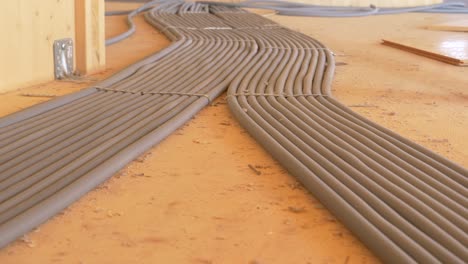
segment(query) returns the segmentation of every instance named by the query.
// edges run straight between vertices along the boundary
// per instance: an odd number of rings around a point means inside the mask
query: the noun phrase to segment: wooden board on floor
[[[407,36],[403,36],[390,39],[383,39],[382,44],[393,47],[413,53],[430,58],[458,66],[468,66],[468,36],[463,33],[432,32],[428,31],[424,32],[419,31],[418,34]]]
[[[464,32],[468,32],[468,19],[464,19],[462,20],[457,20],[436,24],[435,24],[427,26],[427,29],[435,30],[448,31]]]

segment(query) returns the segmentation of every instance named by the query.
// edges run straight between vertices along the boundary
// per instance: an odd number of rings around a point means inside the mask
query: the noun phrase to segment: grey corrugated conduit
[[[431,5],[426,5],[410,7],[394,8],[380,8],[373,5],[366,7],[340,6],[328,6],[277,0],[250,0],[232,3],[228,2],[202,1],[199,2],[207,4],[230,7],[235,7],[252,8],[274,10],[278,15],[299,16],[337,17],[353,17],[375,15],[397,14],[401,13],[416,12],[445,13],[468,13],[468,7],[462,2],[449,2]]]
[[[291,172],[303,181],[309,190],[330,207],[339,218],[359,234],[362,240],[385,260],[398,262],[398,256],[404,261],[433,262],[436,258],[443,262],[462,262],[466,259],[467,229],[466,170],[414,144],[400,138],[376,125],[355,116],[338,103],[326,108],[325,104],[336,103],[331,97],[329,87],[333,72],[333,58],[326,48],[302,35],[293,33],[287,30],[273,28],[267,33],[254,32],[261,50],[266,50],[259,61],[253,61],[248,68],[232,82],[228,97],[231,109],[244,127]],[[239,16],[218,15],[230,22],[233,28],[243,28],[248,20]],[[320,112],[334,115],[344,120],[345,124],[331,120],[317,124]],[[357,212],[351,209],[355,207],[370,222],[349,218]],[[445,186],[447,183],[457,191],[445,187],[440,191],[430,186]],[[383,235],[382,241],[378,241],[379,234],[373,231],[373,224]],[[338,203],[339,200],[349,201],[342,209]],[[362,142],[350,137],[348,133],[354,133]],[[397,244],[403,251],[397,250],[389,241]],[[330,189],[334,192],[327,192],[324,182]],[[408,155],[407,151],[413,152],[416,156]],[[376,141],[365,140],[370,137]],[[254,27],[258,21],[249,26]]]
[[[168,2],[168,0],[154,0],[146,3],[134,10],[127,10],[123,11],[119,10],[115,11],[108,11],[104,14],[107,16],[126,15],[127,15],[127,24],[129,28],[128,30],[114,37],[110,38],[106,40],[105,45],[111,45],[121,41],[127,38],[132,35],[136,31],[136,27],[133,21],[133,18],[140,13],[146,11],[159,4],[163,4],[164,2]],[[174,2],[182,2],[178,0],[177,0]]]
[[[373,251],[383,260],[390,263],[462,263],[467,261],[468,229],[467,170],[460,166],[356,114],[333,98],[330,88],[334,72],[334,61],[331,51],[314,39],[287,29],[265,18],[234,7],[168,1],[154,1],[144,8],[146,20],[174,42],[164,50],[85,90],[44,103],[0,119],[0,246],[4,246],[60,211],[166,137],[228,88],[228,104],[235,117],[274,157]]]
[[[198,1],[201,3],[212,5],[232,7],[239,7],[265,9],[274,10],[278,15],[301,16],[336,17],[354,17],[376,15],[396,14],[412,12],[443,13],[453,13],[468,14],[468,8],[464,2],[448,2],[437,4],[398,8],[379,8],[373,5],[366,7],[359,7],[347,6],[349,7],[315,5],[295,2],[275,0],[249,0],[235,3],[208,1]],[[136,31],[136,27],[132,19],[139,13],[146,11],[159,4],[160,5],[170,4],[171,0],[153,0],[146,3],[137,9],[133,10],[122,10],[108,11],[104,14],[108,16],[127,15],[128,30],[116,36],[106,40],[106,45],[111,45],[121,41],[129,37]],[[203,8],[195,5],[193,12],[198,12]],[[190,8],[191,2],[184,7],[184,11]]]
[[[256,50],[252,41],[217,41],[227,38],[222,31],[210,30],[204,32],[203,28],[228,28],[222,21],[207,13],[206,7],[193,14],[161,13],[159,8],[146,15],[148,20],[175,41],[171,47],[137,64],[93,87],[73,95],[64,97],[3,118],[0,123],[0,245],[4,246],[8,242],[42,222],[117,171],[152,145],[157,143],[224,91],[230,80],[248,59],[254,55]],[[173,2],[164,6],[178,12],[179,4]],[[113,166],[106,165],[113,160]]]

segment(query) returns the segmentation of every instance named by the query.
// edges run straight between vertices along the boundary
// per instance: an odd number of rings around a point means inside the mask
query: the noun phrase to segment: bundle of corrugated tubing
[[[467,182],[468,170],[455,163],[358,115],[332,97],[330,89],[335,67],[333,53],[314,38],[288,29],[261,16],[233,7],[165,0],[146,12],[146,20],[172,40],[172,45],[89,88],[32,107],[0,119],[0,246],[6,245],[59,212],[169,135],[226,90],[230,110],[244,128],[343,223],[382,260],[389,263],[464,263],[468,262]]]

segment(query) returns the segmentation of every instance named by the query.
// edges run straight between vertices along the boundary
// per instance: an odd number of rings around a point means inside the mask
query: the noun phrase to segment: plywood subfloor
[[[464,19],[462,20],[457,20],[444,22],[432,25],[428,25],[427,28],[433,30],[447,31],[464,32],[468,32],[468,19]]]
[[[378,263],[377,259],[262,149],[235,121],[227,108],[226,102],[222,96],[213,105],[203,110],[191,121],[145,155],[60,214],[9,247],[0,250],[0,264],[43,263],[309,263]],[[435,23],[444,16],[422,14],[346,19],[271,17],[272,19],[317,38],[335,51],[339,64],[333,86],[336,97],[363,115],[463,165],[468,166],[466,132],[468,128],[468,68],[456,67],[380,45],[380,38],[402,34],[410,34],[428,22]],[[88,77],[84,84],[53,82],[1,95],[0,114],[5,115],[50,98],[44,97],[27,97],[20,94],[59,95],[75,91],[90,84],[91,80],[103,78],[118,69],[167,45],[168,41],[138,18],[138,34],[127,41],[108,48],[108,69],[105,73]],[[123,29],[125,25],[123,18],[108,18],[107,32],[109,36]],[[248,165],[262,173],[257,175]]]

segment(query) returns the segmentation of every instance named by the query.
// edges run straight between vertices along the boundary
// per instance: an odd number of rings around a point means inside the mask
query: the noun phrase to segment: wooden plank
[[[75,20],[76,30],[76,69],[81,73],[92,73],[101,70],[105,67],[105,32],[104,9],[104,0],[75,0]]]
[[[2,12],[0,18],[0,23],[2,30],[0,37],[0,92],[16,89],[28,85],[54,79],[53,53],[53,42],[58,39],[67,38],[74,38],[74,5],[72,1],[58,0],[43,0],[39,1],[33,0],[16,0],[14,1],[2,1]]]
[[[464,32],[468,32],[468,19],[463,19],[465,20],[458,20],[435,24],[427,26],[427,29],[435,30],[448,31]]]
[[[468,66],[468,38],[465,33],[431,32],[420,32],[411,36],[397,37],[390,39],[384,39],[382,44],[407,51],[444,62],[459,66]]]

